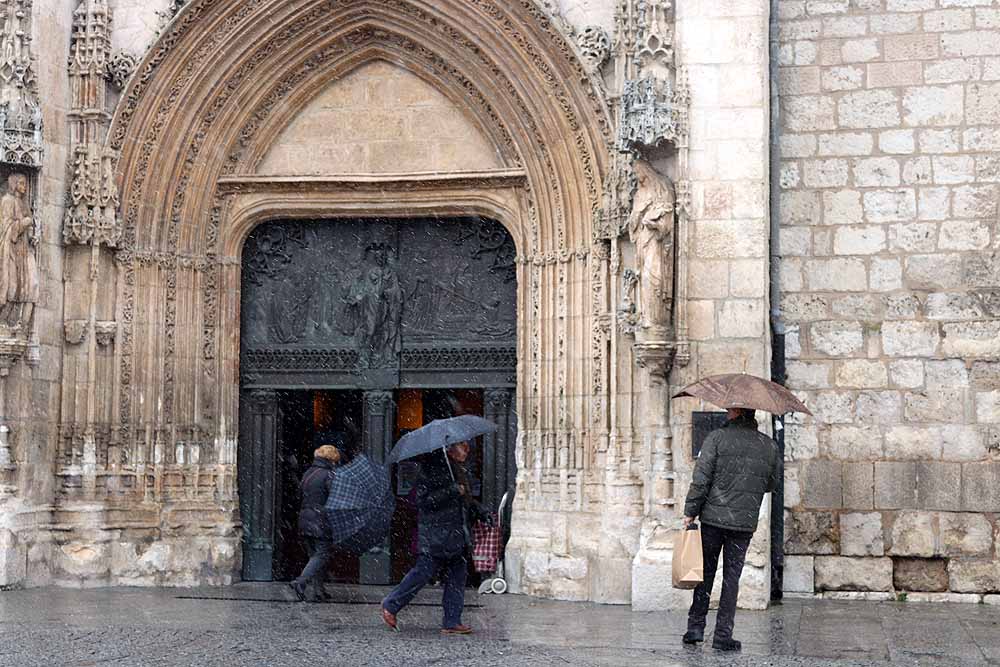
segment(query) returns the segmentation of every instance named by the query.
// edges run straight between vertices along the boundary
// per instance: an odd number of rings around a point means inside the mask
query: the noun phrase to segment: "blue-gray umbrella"
[[[360,554],[381,543],[389,532],[395,505],[395,500],[387,471],[364,455],[358,455],[349,463],[336,469],[326,505],[328,522],[332,541],[344,550]]]
[[[402,437],[391,452],[388,460],[389,464],[444,449],[453,444],[471,440],[482,435],[497,431],[497,426],[493,423],[475,415],[463,415],[451,418],[436,420]]]

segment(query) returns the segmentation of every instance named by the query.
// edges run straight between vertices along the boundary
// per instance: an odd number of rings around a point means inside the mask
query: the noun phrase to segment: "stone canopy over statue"
[[[0,324],[16,330],[25,327],[30,324],[35,304],[39,295],[39,283],[34,246],[37,242],[34,219],[27,200],[28,177],[16,172],[8,178],[6,191],[0,199]]]
[[[646,161],[638,160],[635,166],[638,185],[627,227],[630,239],[635,244],[639,318],[638,336],[646,340],[666,340],[670,329],[673,306],[674,262],[673,258],[675,197],[674,187],[669,179],[655,171]]]

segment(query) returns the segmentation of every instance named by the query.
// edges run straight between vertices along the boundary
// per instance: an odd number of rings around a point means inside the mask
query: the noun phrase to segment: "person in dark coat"
[[[301,506],[298,522],[299,531],[305,542],[310,558],[302,573],[289,585],[300,601],[304,601],[310,584],[314,587],[311,601],[324,601],[329,599],[324,586],[333,545],[327,523],[325,507],[335,473],[335,468],[340,460],[340,452],[335,446],[325,445],[315,450],[313,463],[303,476],[300,486],[301,492]]]
[[[726,651],[740,650],[742,644],[732,638],[740,578],[753,533],[757,526],[763,495],[774,490],[782,473],[782,462],[778,447],[770,437],[758,432],[754,410],[736,408],[728,410],[728,420],[725,426],[708,435],[698,458],[684,508],[684,529],[700,516],[705,580],[695,589],[683,642],[690,645],[703,641],[712,588],[721,551],[723,555],[723,583],[713,640],[713,648]]]
[[[492,519],[473,498],[463,464],[469,455],[469,443],[461,442],[447,448],[447,462],[441,454],[429,454],[421,463],[420,475],[416,484],[416,503],[419,514],[418,557],[416,563],[403,580],[382,602],[382,619],[391,629],[398,630],[397,615],[437,573],[442,573],[444,582],[442,635],[471,634],[473,629],[462,623],[462,617],[467,570],[467,552],[471,545],[470,521],[492,521]]]

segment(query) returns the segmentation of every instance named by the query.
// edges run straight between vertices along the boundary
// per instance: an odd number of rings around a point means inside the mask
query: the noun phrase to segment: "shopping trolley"
[[[497,519],[492,527],[479,524],[474,528],[476,543],[473,554],[474,565],[478,571],[491,572],[493,576],[484,580],[479,587],[479,594],[489,593],[502,594],[509,588],[505,579],[505,569],[504,565],[505,547],[503,540],[503,525],[504,511],[509,501],[509,492],[502,496],[497,514]]]

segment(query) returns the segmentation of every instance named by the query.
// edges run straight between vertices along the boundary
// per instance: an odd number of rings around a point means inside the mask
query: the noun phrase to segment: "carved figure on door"
[[[384,251],[371,249],[376,265],[362,271],[351,286],[345,310],[346,334],[353,335],[359,354],[359,366],[364,369],[388,368],[396,364],[401,347],[400,328],[402,312],[403,294],[393,262]]]
[[[19,327],[31,321],[35,304],[39,295],[39,282],[34,246],[37,242],[37,229],[27,199],[27,176],[15,172],[8,179],[7,190],[0,200],[0,321],[11,327]]]
[[[646,161],[638,160],[635,166],[638,186],[628,224],[630,240],[635,244],[638,281],[638,302],[641,327],[650,334],[663,336],[670,325],[673,305],[674,257],[673,249],[675,190],[670,180],[657,172]]]

